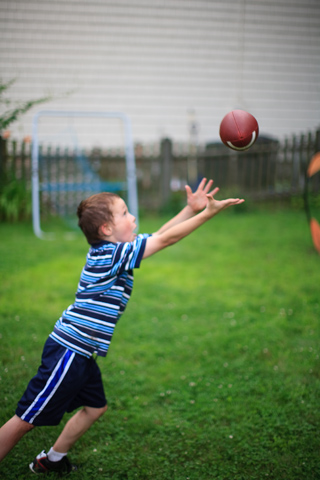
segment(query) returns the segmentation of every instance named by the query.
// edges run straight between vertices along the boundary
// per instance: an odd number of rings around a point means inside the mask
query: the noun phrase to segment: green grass
[[[225,212],[180,243],[144,261],[135,276],[135,288],[126,312],[119,323],[107,358],[99,360],[110,409],[72,449],[69,457],[82,467],[70,476],[75,479],[230,480],[311,480],[320,478],[319,443],[320,416],[319,411],[320,382],[319,377],[320,257],[313,249],[304,213],[287,210],[274,212],[260,211],[237,214]],[[80,235],[71,240],[42,241],[35,238],[29,225],[5,225],[1,225],[0,265],[1,272],[0,333],[0,415],[2,424],[11,417],[29,379],[37,369],[44,341],[63,309],[72,302],[88,245]],[[64,424],[57,427],[39,427],[23,438],[0,466],[0,478],[19,479],[33,478],[27,464],[43,449],[49,449]],[[140,231],[154,231],[166,219],[142,219]]]

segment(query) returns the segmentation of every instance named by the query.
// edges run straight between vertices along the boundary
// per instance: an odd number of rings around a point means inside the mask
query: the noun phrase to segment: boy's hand
[[[208,183],[206,178],[203,178],[198,187],[197,190],[193,193],[190,186],[186,185],[185,187],[187,195],[187,203],[193,212],[195,214],[199,212],[204,209],[207,205],[208,201],[207,195],[215,195],[219,190],[219,188],[215,188],[210,192],[209,192],[213,184],[213,180],[209,180]]]
[[[231,198],[219,201],[215,199],[214,198],[213,194],[212,192],[206,195],[207,201],[206,210],[209,214],[211,218],[212,217],[221,211],[231,206],[240,204],[244,202],[244,199],[235,198]]]

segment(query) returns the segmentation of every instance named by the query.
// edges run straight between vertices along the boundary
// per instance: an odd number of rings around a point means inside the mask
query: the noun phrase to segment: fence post
[[[161,176],[161,188],[162,204],[165,204],[169,200],[170,194],[170,186],[172,166],[172,142],[169,138],[161,139],[161,146],[160,150],[162,167]]]
[[[194,189],[197,187],[198,175],[198,163],[197,152],[197,148],[195,144],[190,144],[189,149],[189,154],[187,160],[187,180],[192,189]]]
[[[239,152],[230,149],[227,161],[228,162],[227,179],[227,180],[229,187],[236,188],[234,187],[239,187],[238,180],[238,171],[239,159],[240,157]]]
[[[315,153],[319,151],[320,151],[320,130],[319,128],[316,132],[315,137]]]
[[[294,139],[295,143],[294,145],[292,157],[292,173],[291,192],[293,192],[294,193],[297,189],[298,191],[300,176],[300,172],[302,161],[302,153],[304,145],[304,141],[305,139],[303,134],[301,134],[299,139],[298,140],[295,136]]]
[[[0,135],[0,190],[2,187],[6,182],[6,177],[7,171],[6,167],[7,161],[7,140],[5,139]]]

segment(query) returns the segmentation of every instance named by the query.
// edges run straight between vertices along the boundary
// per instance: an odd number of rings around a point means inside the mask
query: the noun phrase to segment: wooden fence
[[[184,196],[184,184],[189,183],[193,188],[201,177],[213,178],[224,194],[264,200],[271,198],[303,194],[306,168],[313,154],[320,150],[320,130],[289,138],[282,142],[260,137],[254,146],[246,152],[234,152],[220,143],[203,146],[185,145],[178,144],[169,139],[164,139],[157,145],[136,145],[135,151],[139,201],[139,207],[148,210],[157,210],[176,199]],[[106,151],[95,149],[89,152],[77,152],[60,149],[57,145],[40,149],[39,163],[42,211],[69,215],[73,215],[80,200],[98,190],[111,189],[126,197],[125,181],[126,177],[124,153],[120,150]],[[30,188],[31,172],[31,144],[5,140],[0,138],[0,190],[7,181],[25,182]],[[313,183],[312,188],[319,192],[319,181]]]

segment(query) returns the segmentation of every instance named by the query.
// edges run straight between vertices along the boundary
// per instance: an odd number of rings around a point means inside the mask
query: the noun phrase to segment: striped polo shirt
[[[70,350],[88,357],[95,353],[100,356],[106,356],[116,324],[125,309],[130,297],[133,286],[133,268],[139,268],[145,248],[146,240],[149,234],[139,234],[133,242],[123,243],[115,243],[103,242],[91,246],[87,255],[86,263],[82,271],[74,303],[67,308],[57,322],[50,337]]]

